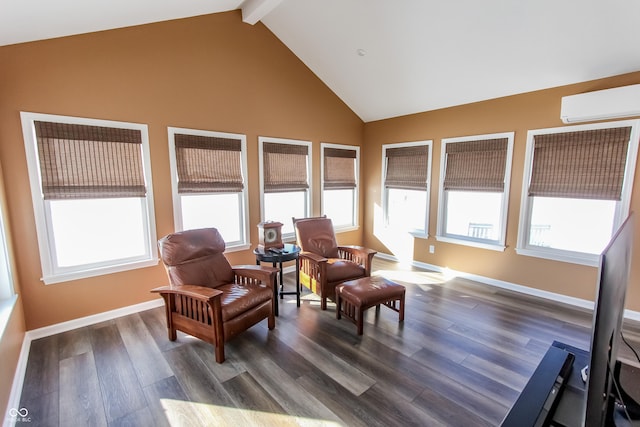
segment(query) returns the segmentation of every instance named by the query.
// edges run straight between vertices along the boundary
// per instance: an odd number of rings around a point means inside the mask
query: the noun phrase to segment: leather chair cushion
[[[254,285],[241,285],[232,283],[216,287],[223,292],[221,299],[223,321],[229,320],[265,302],[270,300],[273,295],[273,291],[266,286],[262,285],[258,286]]]
[[[345,280],[349,280],[365,276],[365,269],[357,263],[339,258],[329,258],[327,265],[327,282],[340,282]]]
[[[381,277],[367,277],[362,279],[345,282],[337,287],[336,291],[340,293],[341,297],[345,299],[355,306],[360,307],[368,307],[398,298],[402,297],[405,291],[405,287],[401,285]]]
[[[313,218],[315,219],[300,220],[295,223],[297,231],[298,244],[303,251],[311,252],[322,256],[326,258],[334,258],[338,256],[338,247],[331,219],[327,218]]]
[[[216,288],[223,284],[233,282],[234,276],[232,268],[223,253],[225,249],[225,242],[216,228],[207,228],[205,229],[188,230],[166,236],[159,241],[160,254],[168,274],[173,285],[196,285]]]

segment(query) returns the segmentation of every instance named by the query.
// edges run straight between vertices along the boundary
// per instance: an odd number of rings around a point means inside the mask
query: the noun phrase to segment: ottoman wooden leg
[[[363,311],[361,307],[357,309],[357,324],[356,322],[357,330],[357,334],[359,335],[363,335],[363,325],[364,309]]]
[[[401,298],[400,298],[399,317],[399,322],[403,322],[404,321],[405,303],[405,292],[403,292]]]
[[[340,294],[339,292],[336,292],[336,301],[335,299],[336,307],[336,317],[337,319],[341,319],[341,313],[342,303],[341,299]]]

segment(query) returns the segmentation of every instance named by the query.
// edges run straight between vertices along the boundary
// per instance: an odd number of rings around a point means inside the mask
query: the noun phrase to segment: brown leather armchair
[[[298,245],[302,248],[299,256],[300,274],[300,283],[321,297],[321,309],[325,310],[327,306],[327,298],[335,302],[335,287],[341,283],[346,281],[370,276],[373,256],[378,252],[359,246],[338,246],[331,219],[324,217],[317,217],[313,218],[293,218],[293,222]]]
[[[178,330],[197,337],[214,345],[216,361],[221,364],[224,360],[224,343],[267,317],[269,330],[275,328],[275,280],[278,268],[250,265],[232,267],[224,256],[225,242],[215,227],[205,229],[189,230],[168,235],[158,241],[161,258],[165,266],[171,285],[154,289],[151,292],[160,293],[165,301],[168,335],[171,342],[176,339]]]

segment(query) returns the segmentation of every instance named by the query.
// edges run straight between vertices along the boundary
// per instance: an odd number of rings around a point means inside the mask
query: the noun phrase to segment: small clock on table
[[[264,251],[271,249],[280,249],[284,248],[284,244],[282,241],[282,232],[281,232],[283,224],[279,222],[271,221],[266,221],[258,224],[259,240],[258,248]]]

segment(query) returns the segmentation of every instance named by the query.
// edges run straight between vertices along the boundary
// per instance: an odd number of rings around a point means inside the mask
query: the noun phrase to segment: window
[[[282,230],[283,238],[294,238],[294,232],[292,218],[308,217],[311,211],[310,206],[311,142],[282,139],[259,137],[262,208],[262,221],[270,220],[278,221],[284,224]]]
[[[14,289],[11,265],[12,266],[9,256],[6,231],[4,219],[4,209],[0,209],[0,303],[9,299],[14,295]],[[1,321],[0,325],[2,325]]]
[[[426,237],[428,232],[429,180],[431,169],[431,151],[432,141],[423,141],[407,143],[387,144],[383,145],[383,188],[382,195],[384,219],[387,227],[400,231],[405,231],[421,237]]]
[[[225,240],[228,250],[248,249],[248,195],[245,181],[247,167],[246,162],[246,136],[244,135],[176,128],[169,128],[170,159],[172,182],[175,229],[180,230],[213,227],[217,228]]]
[[[44,283],[48,284],[104,274],[157,264],[155,225],[147,130],[147,125],[29,113],[21,114]]]
[[[514,132],[443,139],[442,144],[438,222],[438,240],[503,251],[505,247],[507,209],[508,205],[509,183]]]
[[[638,128],[640,121],[634,120],[557,128],[534,130],[528,132],[521,214],[517,250],[519,254],[595,266],[602,251],[612,235],[628,214],[639,139]]]
[[[357,227],[358,203],[359,151],[359,147],[322,143],[321,147],[322,153],[322,168],[323,172],[322,181],[322,214],[330,218],[337,230]]]
[[[8,243],[4,219],[5,215],[4,206],[0,206],[0,337],[2,337],[9,321],[10,316],[17,299],[15,293],[12,272],[12,262],[9,255]],[[0,189],[0,200],[4,200],[2,192]]]

